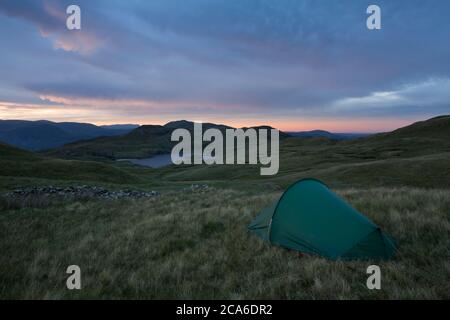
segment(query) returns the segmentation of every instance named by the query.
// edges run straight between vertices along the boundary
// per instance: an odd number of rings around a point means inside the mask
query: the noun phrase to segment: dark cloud
[[[352,115],[392,116],[419,113],[421,103],[393,104],[389,107],[389,101],[369,99],[374,93],[398,91],[404,86],[425,83],[430,79],[441,81],[444,91],[432,91],[437,96],[424,112],[430,114],[441,113],[447,109],[445,92],[450,74],[450,22],[446,14],[450,8],[450,1],[427,2],[415,0],[377,1],[382,9],[382,31],[368,31],[365,26],[367,1],[357,1],[269,0],[231,1],[227,0],[71,1],[5,0],[0,3],[0,39],[3,51],[0,67],[7,77],[0,78],[0,87],[14,87],[14,96],[1,89],[0,100],[18,99],[20,89],[28,102],[31,92],[37,96],[48,95],[71,99],[136,100],[196,106],[205,112],[214,104],[225,114],[238,107],[241,113],[286,114],[331,115],[337,112]],[[72,32],[65,29],[65,7],[73,3],[81,6],[83,20],[82,31]],[[362,100],[361,106],[336,109],[336,105]],[[418,101],[427,94],[428,87],[420,87],[419,96],[407,93]]]
[[[0,10],[7,15],[14,17],[22,18],[31,22],[35,24],[39,27],[46,31],[59,30],[63,29],[64,25],[61,26],[62,19],[56,16],[51,14],[48,9],[49,7],[48,2],[43,1],[25,0],[16,1],[12,0],[4,0],[0,5]],[[61,16],[63,16],[64,11],[61,11]]]

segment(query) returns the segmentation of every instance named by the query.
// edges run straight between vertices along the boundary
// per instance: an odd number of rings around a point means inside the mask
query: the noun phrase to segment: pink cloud
[[[52,40],[54,49],[60,49],[69,52],[76,52],[85,55],[91,54],[103,45],[103,41],[96,35],[83,29],[79,30],[70,30],[66,29],[66,22],[67,16],[64,7],[48,1],[43,1],[43,10],[46,17],[52,23],[44,23],[40,20],[36,19],[33,20],[37,26],[40,35],[44,38],[48,38]]]
[[[185,119],[197,121],[200,117],[203,122],[211,122],[224,124],[236,127],[247,127],[261,125],[269,125],[284,131],[303,131],[321,129],[336,132],[377,132],[390,131],[410,124],[421,119],[411,118],[398,119],[390,118],[356,118],[352,119],[334,118],[304,118],[300,117],[286,118],[274,116],[246,116],[242,114],[237,118],[233,116],[214,115],[214,113],[205,111],[200,115],[195,115],[186,110],[179,109],[179,105],[168,104],[164,106],[158,103],[139,100],[112,100],[90,99],[74,99],[51,96],[42,96],[43,101],[50,101],[54,104],[30,104],[0,101],[0,119],[20,119],[35,120],[44,119],[56,121],[65,121],[88,122],[98,124],[108,124],[130,122],[144,124],[163,124],[173,120]]]

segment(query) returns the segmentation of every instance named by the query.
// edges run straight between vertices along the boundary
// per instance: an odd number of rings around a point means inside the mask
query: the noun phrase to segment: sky
[[[237,127],[267,124],[287,131],[321,129],[339,132],[372,132],[387,131],[421,120],[450,113],[450,0],[400,0],[392,1],[370,0],[124,0],[0,0],[0,119],[15,119],[89,122],[97,124],[129,123],[144,124],[160,124],[181,119],[229,124]],[[81,9],[81,30],[68,30],[66,26],[66,7],[76,3]],[[381,9],[381,30],[370,30],[366,27],[367,7],[376,3]]]

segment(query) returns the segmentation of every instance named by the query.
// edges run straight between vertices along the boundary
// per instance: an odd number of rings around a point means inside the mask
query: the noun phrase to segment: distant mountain
[[[79,141],[67,144],[53,149],[46,152],[46,155],[60,158],[73,159],[79,159],[102,160],[108,159],[112,160],[124,158],[143,158],[158,154],[169,153],[172,145],[170,140],[170,136],[173,129],[158,125],[143,125],[121,136],[100,137],[88,140]]]
[[[100,126],[101,128],[117,130],[132,130],[137,128],[141,125],[135,124],[115,124],[113,125],[102,125]]]
[[[346,140],[332,140],[324,137],[284,139],[280,145],[280,173],[270,181],[284,187],[302,178],[315,177],[342,187],[367,186],[411,186],[439,188],[450,188],[450,116],[443,116],[412,124],[388,133],[381,133],[358,139]],[[27,177],[87,181],[118,182],[139,180],[144,182],[147,177],[143,172],[128,169],[120,165],[114,166],[103,161],[107,159],[134,158],[145,158],[160,153],[169,153],[171,148],[170,135],[173,129],[157,125],[142,126],[123,136],[101,137],[89,140],[75,142],[44,153],[36,154],[7,146],[0,143],[0,176],[13,177]],[[253,166],[185,166],[163,171],[154,178],[163,181],[176,181],[227,180],[250,181],[259,177],[258,168]],[[59,158],[102,160],[102,163],[90,161],[67,161]]]
[[[302,137],[306,138],[321,137],[333,140],[350,140],[360,138],[366,138],[370,141],[377,140],[387,140],[398,143],[399,139],[403,138],[408,139],[413,137],[417,137],[423,139],[442,139],[445,137],[450,137],[450,115],[443,115],[426,120],[417,122],[390,132],[374,134],[364,133],[333,133],[322,130],[318,130],[294,132],[286,132],[293,137]]]
[[[191,130],[193,130],[194,126],[194,122],[189,121],[185,120],[181,120],[177,121],[173,121],[168,123],[164,125],[164,127],[172,129],[176,129],[181,128]],[[232,127],[225,125],[221,124],[207,123],[202,123],[202,127],[204,131],[205,130],[212,128],[218,129],[220,130],[231,129]]]
[[[170,140],[172,131],[176,129],[181,128],[193,131],[194,126],[194,122],[183,120],[170,122],[164,125],[144,125],[137,128],[124,135],[115,137],[102,137],[84,141],[75,142],[47,151],[47,155],[63,158],[88,159],[101,159],[146,158],[159,154],[163,154],[170,153],[174,143]],[[203,130],[214,128],[222,130],[233,128],[225,125],[210,123],[202,123]],[[280,132],[280,139],[290,137],[286,133]],[[264,126],[254,128],[265,128],[269,129],[272,127]]]
[[[284,188],[301,179],[311,177],[319,179],[330,185],[342,188],[386,186],[411,186],[441,189],[450,187],[450,116],[442,116],[423,121],[386,133],[381,133],[357,139],[347,140],[334,140],[323,137],[303,138],[290,138],[280,143],[280,172],[270,180]],[[257,167],[247,166],[192,166],[194,167],[177,168],[163,177],[179,181],[223,180],[252,181],[257,178],[268,179],[260,176]]]
[[[347,140],[360,138],[368,136],[372,134],[364,133],[333,133],[323,130],[314,130],[310,131],[290,132],[286,132],[291,136],[297,137],[312,138],[320,137],[327,138],[333,140]]]
[[[109,128],[101,127],[86,123],[66,122],[58,123],[44,120],[36,121],[10,120],[0,120],[0,140],[11,145],[21,148],[35,151],[53,148],[72,142],[80,140],[90,139],[101,136],[114,136],[126,134],[133,129],[127,128]]]

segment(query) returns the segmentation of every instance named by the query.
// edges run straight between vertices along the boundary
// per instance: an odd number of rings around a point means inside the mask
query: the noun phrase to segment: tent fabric
[[[269,243],[305,253],[322,256],[334,260],[340,259],[344,260],[365,259],[391,259],[396,250],[394,240],[382,232],[380,228],[369,219],[355,209],[334,193],[321,181],[314,179],[304,179],[295,183],[288,188],[277,202],[266,208],[252,221],[248,228],[252,232]]]

